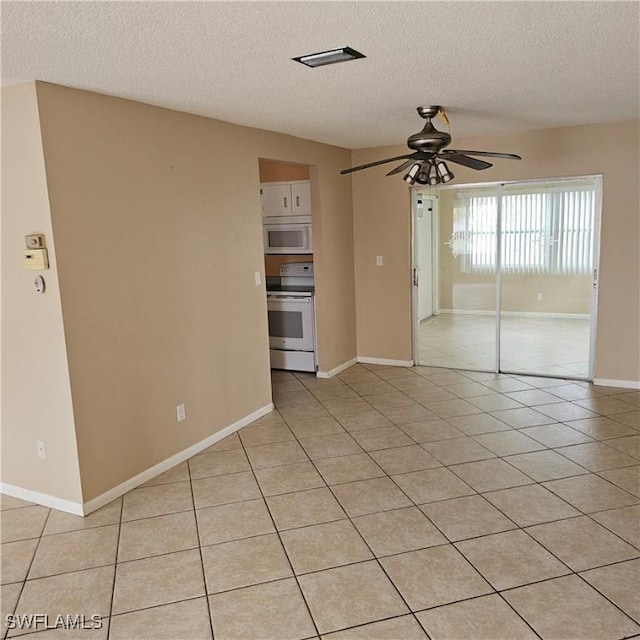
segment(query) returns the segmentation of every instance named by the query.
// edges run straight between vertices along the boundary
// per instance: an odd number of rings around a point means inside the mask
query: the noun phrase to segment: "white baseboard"
[[[500,311],[501,316],[531,318],[548,318],[571,319],[589,320],[591,316],[588,314],[562,313],[540,312],[528,312],[506,311]],[[440,313],[444,314],[463,315],[471,315],[496,316],[495,310],[479,310],[445,309],[441,309]]]
[[[640,381],[626,380],[621,380],[598,378],[594,378],[593,384],[597,386],[602,386],[622,388],[629,389],[640,390]]]
[[[66,500],[40,492],[27,489],[6,483],[2,482],[0,485],[0,493],[40,505],[80,516],[84,515],[82,503]]]
[[[357,361],[364,364],[373,364],[389,366],[410,367],[414,366],[414,360],[401,360],[378,358],[362,356],[358,356]]]
[[[8,495],[79,516],[86,516],[128,492],[216,443],[273,410],[275,406],[271,403],[254,412],[193,445],[151,467],[93,499],[82,504],[61,499],[46,494],[25,489],[4,483],[0,483],[0,492]]]
[[[317,371],[316,377],[320,378],[330,378],[338,374],[352,366],[358,362],[357,358],[354,358],[336,367],[329,371],[325,372],[321,371]]]
[[[168,458],[84,504],[84,515],[87,515],[112,501],[131,490],[166,471],[216,443],[273,410],[275,406],[271,403],[254,412],[180,452]]]

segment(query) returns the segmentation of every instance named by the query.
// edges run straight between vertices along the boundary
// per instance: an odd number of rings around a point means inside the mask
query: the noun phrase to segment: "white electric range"
[[[289,263],[281,266],[279,283],[267,283],[267,299],[271,368],[315,372],[317,368],[316,358],[315,309],[314,298],[315,292],[314,268],[312,263]]]

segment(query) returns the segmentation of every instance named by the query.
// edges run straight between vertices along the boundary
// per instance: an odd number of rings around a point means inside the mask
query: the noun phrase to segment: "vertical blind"
[[[594,258],[594,231],[596,207],[596,190],[593,181],[569,182],[505,187],[502,196],[461,191],[456,194],[453,213],[453,233],[450,245],[454,254],[461,256],[461,267],[464,272],[495,272],[497,263],[498,209],[498,198],[501,197],[501,227],[500,240],[501,266],[503,271],[513,273],[560,274],[586,274],[592,270]]]

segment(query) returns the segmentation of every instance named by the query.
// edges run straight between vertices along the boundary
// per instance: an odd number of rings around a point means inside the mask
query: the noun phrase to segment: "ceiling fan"
[[[386,174],[387,176],[399,173],[408,168],[404,180],[409,184],[435,185],[451,181],[455,176],[446,165],[445,160],[453,162],[477,170],[488,169],[493,164],[470,156],[477,156],[521,160],[520,156],[513,154],[478,151],[444,149],[451,143],[451,137],[449,133],[438,131],[431,122],[440,113],[448,125],[448,119],[444,110],[441,106],[422,106],[417,108],[418,114],[425,119],[426,123],[421,131],[410,136],[407,141],[407,146],[415,152],[341,170],[341,175],[399,160],[405,160],[401,164]]]

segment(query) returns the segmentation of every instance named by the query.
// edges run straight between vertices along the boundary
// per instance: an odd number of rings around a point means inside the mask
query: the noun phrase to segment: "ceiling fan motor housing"
[[[447,133],[436,130],[430,121],[427,123],[421,132],[411,135],[406,142],[409,148],[419,151],[436,153],[451,143],[451,136]]]
[[[441,109],[441,106],[422,106],[417,109],[419,115],[427,121],[423,130],[410,136],[407,141],[408,147],[417,151],[437,153],[440,150],[448,145],[451,141],[451,137],[448,133],[439,131],[432,124],[431,119],[437,116]]]

